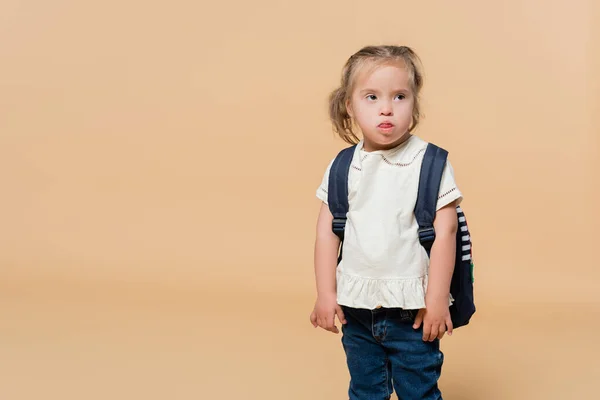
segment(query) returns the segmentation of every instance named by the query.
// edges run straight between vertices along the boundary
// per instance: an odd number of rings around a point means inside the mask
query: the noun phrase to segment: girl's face
[[[409,75],[406,69],[399,65],[382,65],[374,69],[368,68],[357,75],[353,93],[346,106],[349,114],[361,130],[364,138],[364,150],[371,151],[392,148],[404,141],[412,120],[414,99],[409,82]]]

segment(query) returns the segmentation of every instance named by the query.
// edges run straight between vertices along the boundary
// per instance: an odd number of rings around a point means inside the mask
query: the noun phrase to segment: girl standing
[[[318,217],[315,250],[315,268],[317,299],[310,318],[312,325],[338,334],[335,316],[342,324],[342,341],[350,374],[349,400],[388,400],[394,390],[400,399],[442,399],[438,384],[444,357],[438,341],[447,333],[453,334],[449,308],[453,299],[449,292],[456,252],[457,206],[462,200],[462,195],[455,182],[451,164],[447,161],[441,182],[434,225],[436,236],[429,258],[419,241],[414,210],[417,197],[420,169],[427,142],[412,134],[420,119],[420,93],[423,81],[419,58],[411,48],[403,46],[370,46],[362,49],[350,57],[342,72],[341,86],[331,94],[329,108],[334,129],[347,143],[356,144],[348,179],[348,199],[349,207],[339,265],[340,239],[332,231],[333,217],[328,207],[328,184],[331,161],[316,194],[323,203]]]

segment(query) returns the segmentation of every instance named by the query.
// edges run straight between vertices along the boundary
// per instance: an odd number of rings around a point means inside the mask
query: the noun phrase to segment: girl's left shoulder
[[[410,159],[422,159],[422,158],[429,143],[425,140],[417,136],[413,135],[410,139],[405,152],[406,156]]]
[[[415,135],[411,135],[410,139],[408,141],[408,148],[415,149],[419,150],[425,148],[430,143],[424,139],[420,137]]]
[[[446,151],[449,151],[445,147],[436,143],[428,141],[417,136],[413,136],[411,139],[413,143],[413,147],[416,151],[421,153],[421,155],[424,155],[425,149],[426,151],[428,145],[431,144],[436,146]]]

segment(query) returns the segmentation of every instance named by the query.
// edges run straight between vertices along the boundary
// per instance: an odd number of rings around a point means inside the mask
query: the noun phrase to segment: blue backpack
[[[434,222],[440,185],[448,154],[447,151],[430,143],[425,152],[420,172],[418,194],[414,213],[419,226],[419,240],[429,256],[435,237]],[[450,292],[454,300],[450,310],[453,327],[457,328],[468,324],[475,311],[473,284],[474,280],[471,239],[465,216],[460,206],[457,207],[458,227],[456,241],[456,259],[450,288]],[[333,216],[332,230],[341,240],[338,263],[341,259],[347,213],[349,209],[348,198],[348,174],[356,145],[344,149],[338,154],[331,167],[328,184],[328,200],[329,208]]]

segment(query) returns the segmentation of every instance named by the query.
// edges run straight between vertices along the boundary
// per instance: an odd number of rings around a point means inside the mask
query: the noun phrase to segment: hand
[[[310,321],[315,328],[319,326],[324,329],[333,333],[338,334],[339,330],[335,323],[335,316],[337,315],[339,321],[343,324],[347,323],[343,312],[341,308],[337,303],[336,293],[330,294],[318,295],[313,311],[310,316]]]
[[[434,341],[436,337],[441,340],[447,330],[449,336],[452,335],[453,328],[447,300],[426,301],[427,306],[423,309],[420,309],[415,319],[415,322],[413,326],[414,329],[418,329],[423,322],[423,341]]]

